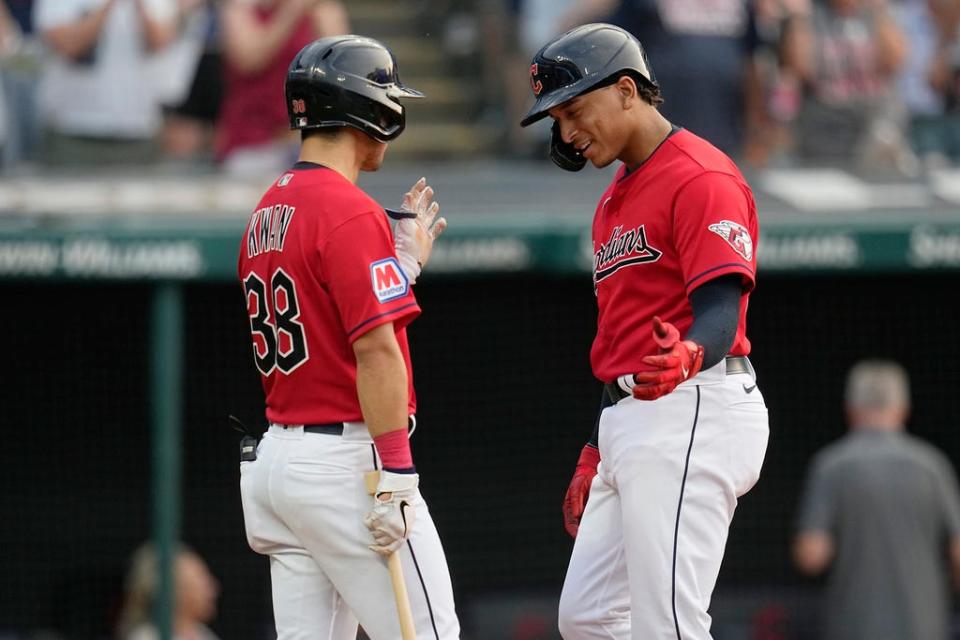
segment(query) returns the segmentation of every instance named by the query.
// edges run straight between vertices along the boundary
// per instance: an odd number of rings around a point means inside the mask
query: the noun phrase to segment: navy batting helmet
[[[395,58],[387,47],[374,39],[353,35],[344,35],[318,39],[304,47],[295,57],[289,67],[285,84],[285,97],[291,129],[301,130],[348,126],[359,129],[379,141],[387,142],[399,137],[405,126],[405,108],[400,102],[400,98],[423,98],[423,93],[404,86],[400,80]]]
[[[614,25],[597,23],[574,28],[545,45],[533,58],[530,70],[531,84],[536,101],[522,121],[521,126],[527,126],[545,117],[550,109],[578,96],[615,81],[624,74],[629,74],[639,82],[652,87],[657,87],[654,75],[641,44],[632,34]]]

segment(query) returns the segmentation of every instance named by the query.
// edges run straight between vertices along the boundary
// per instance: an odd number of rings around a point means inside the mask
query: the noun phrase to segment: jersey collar
[[[301,170],[324,169],[329,169],[324,165],[308,161],[298,161],[290,168],[293,170]]]
[[[622,181],[644,167],[655,156],[657,152],[663,145],[667,141],[675,134],[682,130],[683,128],[671,123],[671,130],[663,140],[659,143],[645,160],[632,170],[628,168],[624,164],[624,172],[622,176],[620,176],[619,181]]]

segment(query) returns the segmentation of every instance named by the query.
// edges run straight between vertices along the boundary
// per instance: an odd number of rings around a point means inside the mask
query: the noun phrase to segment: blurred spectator
[[[181,546],[177,553],[174,567],[175,601],[173,626],[174,640],[217,640],[217,636],[205,625],[216,616],[216,604],[220,588],[218,583],[201,557],[185,546]],[[118,639],[123,640],[159,640],[158,632],[151,622],[152,609],[159,581],[157,553],[152,545],[146,543],[136,550],[132,557],[125,584],[126,597],[118,629]]]
[[[19,37],[19,29],[10,14],[5,3],[0,1],[0,63],[5,61],[7,48],[14,44]],[[0,146],[4,145],[6,141],[6,131],[8,127],[7,116],[7,106],[4,94],[2,83],[0,83]],[[0,67],[0,73],[3,73],[1,65]]]
[[[951,95],[956,91],[957,73],[960,68],[960,42],[958,38],[958,23],[960,19],[960,0],[899,0],[893,4],[893,13],[910,44],[906,60],[898,79],[898,90],[903,97],[910,116],[911,135],[915,150],[929,165],[945,164],[951,159],[960,160],[960,110],[951,114]]]
[[[283,170],[296,160],[300,139],[290,131],[283,90],[287,68],[298,51],[318,37],[348,33],[349,25],[345,7],[335,0],[226,0],[221,15],[223,53],[225,66],[225,94],[216,136],[215,153],[229,174],[246,178],[260,178]]]
[[[40,46],[33,34],[32,23],[33,0],[3,0],[0,4],[0,91],[5,117],[0,126],[3,130],[3,167],[9,169],[24,161],[35,161],[41,139],[40,121],[36,114],[36,89],[41,60]]]
[[[176,38],[177,0],[35,0],[34,17],[36,29],[53,54],[41,82],[39,103],[48,128],[44,158],[51,164],[81,165],[93,162],[119,164],[146,162],[156,158],[156,137],[162,123],[156,80],[149,67],[150,54],[170,44]]]
[[[784,31],[793,19],[808,17],[811,9],[811,0],[753,0],[756,29],[756,46],[748,70],[745,91],[746,125],[743,154],[745,161],[756,167],[778,164],[785,160],[792,145],[792,126],[800,107],[800,84],[796,74],[782,64],[782,44]]]
[[[916,172],[916,162],[905,136],[905,112],[902,98],[894,91],[894,79],[905,58],[908,44],[891,15],[886,0],[827,0],[813,4],[811,16],[792,20],[785,34],[784,48],[785,66],[802,81],[805,93],[797,122],[796,151],[798,159],[805,164],[855,165],[864,170],[895,170],[908,174]]]
[[[897,364],[886,361],[864,361],[853,367],[848,376],[845,394],[846,415],[852,432],[819,452],[812,462],[799,514],[799,531],[794,545],[795,562],[803,573],[816,575],[833,566],[828,582],[824,614],[826,640],[876,640],[882,638],[920,640],[944,640],[948,637],[949,567],[960,572],[960,501],[956,477],[948,459],[932,446],[903,432],[910,406],[907,373]]]
[[[223,72],[218,29],[218,0],[178,0],[182,26],[180,37],[155,60],[157,77],[168,81],[161,87],[160,98],[164,113],[164,121],[161,146],[164,157],[174,161],[207,162],[211,160],[214,127],[219,113],[223,90]]]
[[[912,123],[935,121],[943,116],[945,105],[944,93],[935,88],[931,80],[939,39],[930,0],[895,0],[891,7],[891,13],[910,44],[902,67],[897,77],[897,90],[902,97]],[[917,151],[922,154],[929,148],[937,148],[936,142],[928,138],[927,131],[922,131],[915,140]],[[939,0],[932,0],[935,4]]]
[[[956,118],[960,116],[960,0],[928,0],[934,22],[937,27],[937,49],[929,75],[929,79],[934,88],[944,93],[948,112]]]

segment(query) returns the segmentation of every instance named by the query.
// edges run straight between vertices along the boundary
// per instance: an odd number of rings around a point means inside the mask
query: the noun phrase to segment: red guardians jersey
[[[300,162],[280,178],[263,196],[248,224],[240,248],[238,271],[245,293],[253,345],[253,354],[265,390],[267,420],[282,424],[319,424],[363,420],[356,388],[356,363],[351,343],[380,324],[393,322],[410,381],[409,410],[415,412],[415,399],[405,326],[421,312],[409,283],[396,258],[393,239],[385,213],[378,204],[338,172],[315,164]]]
[[[676,129],[643,164],[628,174],[622,166],[599,202],[593,223],[594,279],[599,311],[598,330],[590,356],[595,377],[608,383],[621,375],[652,369],[641,361],[642,357],[660,352],[652,337],[652,319],[655,315],[676,325],[683,337],[694,321],[688,294],[713,278],[730,274],[740,274],[743,285],[737,332],[729,355],[748,355],[751,346],[746,334],[746,317],[749,295],[755,283],[758,224],[752,191],[732,161],[709,143],[685,130]]]

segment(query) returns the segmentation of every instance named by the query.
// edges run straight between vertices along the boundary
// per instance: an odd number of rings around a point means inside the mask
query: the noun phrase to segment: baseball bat
[[[408,595],[402,569],[399,553],[394,552],[388,556],[387,563],[397,608],[402,640],[416,640],[416,633]],[[367,490],[370,495],[374,495],[379,481],[379,471],[370,471],[364,475]]]

